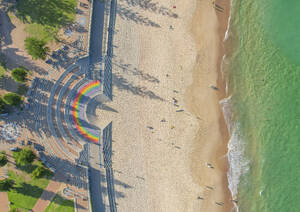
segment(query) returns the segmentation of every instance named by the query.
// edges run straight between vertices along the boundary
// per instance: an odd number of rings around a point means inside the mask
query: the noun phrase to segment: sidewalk
[[[32,210],[35,212],[45,211],[45,210],[52,200],[56,194],[60,187],[61,183],[61,179],[63,176],[57,172],[54,177],[56,177],[53,179],[57,179],[59,180],[55,181],[51,179],[50,182],[44,191],[41,196],[36,203]]]
[[[5,192],[0,192],[0,211],[3,212],[9,212],[10,208],[9,205],[8,196],[7,198],[7,193]]]

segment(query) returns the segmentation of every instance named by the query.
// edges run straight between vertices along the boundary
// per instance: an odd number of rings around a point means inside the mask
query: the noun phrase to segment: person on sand
[[[208,163],[206,163],[207,167],[214,169],[215,168],[211,165],[213,164]]]

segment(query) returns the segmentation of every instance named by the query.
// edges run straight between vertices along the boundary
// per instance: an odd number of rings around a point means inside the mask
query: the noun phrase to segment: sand
[[[146,5],[135,1],[119,0],[114,43],[115,47],[114,52],[113,67],[114,101],[106,105],[111,108],[109,113],[99,110],[95,111],[99,118],[113,121],[113,163],[117,206],[119,211],[175,211],[182,212],[195,211],[214,212],[229,211],[232,207],[230,192],[227,187],[227,174],[228,164],[226,155],[227,149],[228,135],[219,103],[220,99],[224,96],[222,91],[224,87],[219,77],[220,60],[223,53],[222,43],[227,23],[227,13],[221,13],[218,17],[212,3],[207,0],[188,0],[184,1],[174,0],[162,0],[158,3],[152,2]],[[207,167],[206,162],[211,163],[214,169]],[[211,85],[217,86],[219,90],[211,89]],[[223,202],[222,206],[215,204]]]

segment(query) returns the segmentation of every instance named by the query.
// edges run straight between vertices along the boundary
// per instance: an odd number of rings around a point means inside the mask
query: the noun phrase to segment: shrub
[[[5,154],[1,153],[0,154],[0,167],[2,167],[6,165],[8,161],[7,156]]]
[[[22,150],[18,152],[14,152],[13,155],[14,158],[17,165],[19,165],[23,166],[31,164],[34,160],[36,156],[34,154],[30,148],[23,148]]]
[[[36,38],[30,37],[29,37],[25,39],[25,48],[29,54],[34,58],[32,59],[45,59],[48,52],[49,52],[49,48],[44,46],[46,45],[46,42],[41,40],[40,40]]]
[[[0,78],[4,77],[4,76],[6,72],[6,71],[5,67],[1,64],[0,65]]]
[[[43,177],[46,173],[47,171],[47,169],[46,168],[42,166],[38,166],[32,173],[32,176],[34,179]]]
[[[8,93],[4,95],[2,99],[4,102],[5,103],[9,105],[17,106],[21,104],[22,102],[21,96],[17,95],[19,94],[13,93]]]
[[[5,107],[6,104],[5,103],[2,99],[1,97],[0,100],[0,112],[1,114],[6,112]]]
[[[17,82],[21,82],[21,83],[25,82],[28,70],[22,67],[18,67],[20,68],[16,68],[12,70],[11,74],[13,79]]]
[[[0,191],[9,191],[14,185],[14,181],[10,179],[3,179],[5,180],[0,180]]]

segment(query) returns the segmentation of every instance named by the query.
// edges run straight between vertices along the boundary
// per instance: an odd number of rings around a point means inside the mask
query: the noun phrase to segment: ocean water
[[[222,104],[231,134],[228,157],[230,164],[228,175],[231,191],[238,200],[239,212],[300,212],[300,0],[232,0],[232,5],[229,38],[231,48],[226,57],[226,61],[223,66],[228,82],[228,91],[231,97],[223,100]]]

